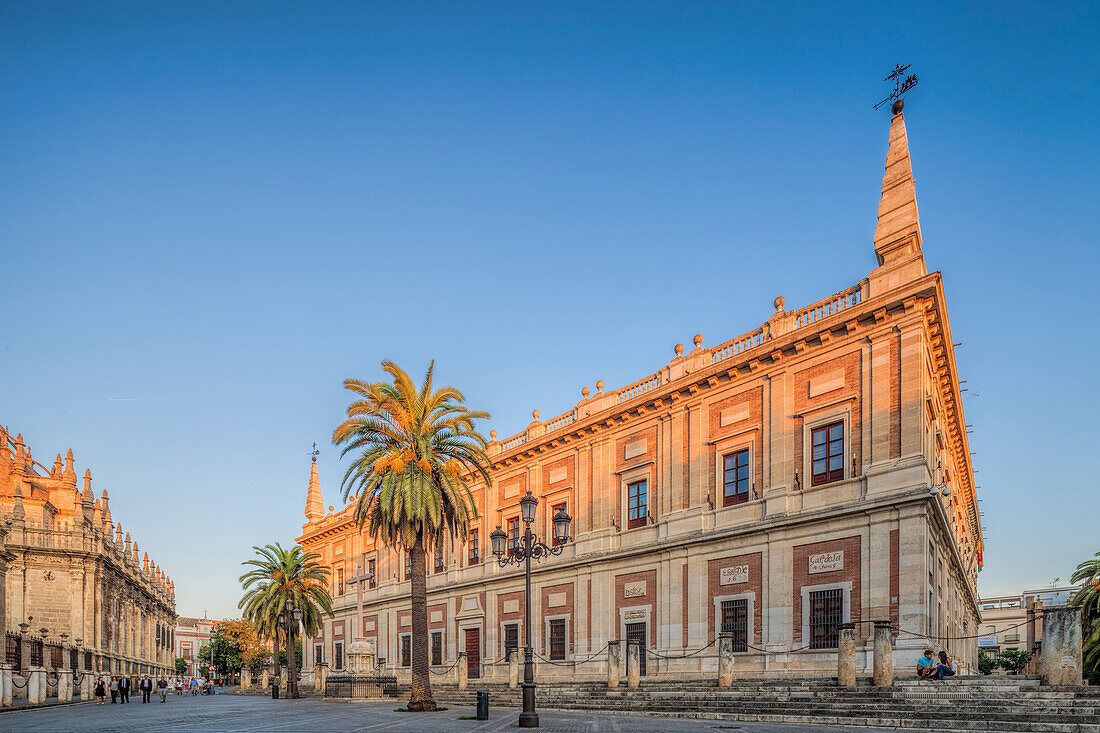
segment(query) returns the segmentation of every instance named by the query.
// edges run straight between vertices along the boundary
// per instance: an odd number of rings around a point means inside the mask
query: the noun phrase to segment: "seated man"
[[[918,679],[930,679],[936,674],[937,670],[933,649],[926,649],[923,656],[917,660],[917,675]]]

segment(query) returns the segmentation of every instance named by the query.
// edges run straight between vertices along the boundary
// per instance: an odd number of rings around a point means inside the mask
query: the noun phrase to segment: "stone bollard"
[[[874,621],[873,670],[873,685],[878,686],[891,686],[894,680],[893,659],[893,648],[891,622],[887,621]]]
[[[1046,607],[1042,611],[1042,642],[1040,662],[1041,684],[1045,686],[1083,685],[1082,644],[1082,626],[1080,608],[1068,606]]]
[[[262,673],[261,680],[261,690],[266,691],[268,690],[270,683],[270,676],[268,670],[264,669]]]
[[[29,696],[32,691],[34,695],[33,699],[28,698],[31,704],[44,704],[46,700],[47,688],[46,671],[45,667],[31,667],[31,680],[28,684]]]
[[[12,678],[12,666],[9,664],[0,664],[0,707],[12,707],[12,693],[13,689]]]
[[[325,689],[327,679],[329,671],[328,664],[323,662],[315,664],[314,679],[315,689],[323,694]]]
[[[91,671],[86,671],[82,673],[80,681],[81,699],[84,702],[93,700],[94,694],[94,688],[95,678]]]
[[[855,625],[851,623],[844,623],[839,626],[838,655],[838,686],[849,687],[855,686]]]
[[[468,675],[468,671],[465,652],[459,652],[456,665],[457,681],[458,690],[465,690],[467,687]]]
[[[718,687],[728,687],[732,684],[733,678],[733,638],[731,634],[723,633],[719,635],[718,646]]]
[[[518,650],[513,649],[509,651],[508,659],[509,667],[509,688],[513,689],[517,688],[519,680],[519,673]]]
[[[72,698],[72,676],[66,671],[63,670],[58,672],[57,693],[58,702],[71,702]]]
[[[640,680],[640,664],[641,642],[634,640],[628,640],[627,645],[627,684],[628,688],[633,689],[637,688]]]
[[[621,673],[621,665],[620,642],[616,640],[608,641],[608,675],[607,684],[609,688],[615,688],[619,685]]]
[[[251,677],[251,671],[246,667],[242,667],[240,674],[240,688],[243,690],[251,689],[252,684]]]

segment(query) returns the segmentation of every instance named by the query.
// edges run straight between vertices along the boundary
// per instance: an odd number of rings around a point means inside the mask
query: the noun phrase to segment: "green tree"
[[[295,657],[297,666],[295,671],[299,672],[302,670],[303,662],[302,647],[302,643],[300,639],[295,639]],[[289,667],[289,666],[285,649],[280,651],[280,665]]]
[[[997,661],[999,665],[1011,673],[1018,674],[1024,667],[1031,658],[1030,652],[1024,650],[1012,649],[1008,649],[999,653]]]
[[[1094,557],[1079,564],[1071,577],[1071,582],[1083,584],[1081,588],[1073,597],[1070,604],[1081,608],[1083,631],[1083,671],[1090,684],[1100,684],[1100,551]]]
[[[453,547],[456,536],[465,544],[470,520],[477,516],[469,485],[478,478],[489,484],[487,441],[474,427],[474,420],[488,417],[488,413],[470,411],[461,392],[451,387],[433,388],[434,361],[429,367],[419,389],[398,365],[385,360],[381,365],[393,382],[365,382],[349,379],[343,385],[356,396],[347,409],[347,419],[334,430],[333,443],[342,447],[342,455],[355,454],[341,484],[344,499],[357,495],[355,514],[359,526],[369,525],[369,534],[386,545],[408,551],[411,565],[412,680],[409,710],[430,711],[436,708],[430,685],[426,601],[426,554],[449,539]]]
[[[188,667],[188,663],[186,659],[178,657],[175,661],[175,672],[177,676],[182,676],[186,674]]]
[[[301,624],[306,636],[316,636],[321,629],[323,612],[332,617],[332,603],[327,584],[330,570],[319,562],[320,554],[306,552],[299,544],[287,550],[277,543],[263,548],[254,547],[258,557],[242,564],[254,568],[239,578],[245,592],[239,604],[245,619],[251,623],[260,637],[274,640],[276,649],[280,649],[280,640],[285,637],[286,627],[279,624],[279,614],[285,613],[288,601],[293,601],[295,607],[301,611]],[[296,680],[292,674],[288,686],[292,696],[296,696]],[[286,639],[288,654],[293,655],[292,634]],[[292,659],[291,667],[298,668],[297,660]]]
[[[985,649],[978,649],[978,664],[979,672],[984,675],[989,675],[998,665],[997,658],[986,653]]]

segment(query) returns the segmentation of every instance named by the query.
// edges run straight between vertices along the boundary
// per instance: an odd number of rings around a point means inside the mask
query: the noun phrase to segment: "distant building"
[[[202,647],[210,644],[212,630],[221,622],[211,619],[180,616],[177,620],[174,632],[175,640],[175,658],[182,658],[188,662],[187,676],[202,677],[209,675],[207,668],[199,662],[199,652]]]
[[[1062,586],[1030,590],[1025,590],[1018,594],[981,598],[979,602],[982,617],[978,641],[978,647],[989,652],[997,652],[1007,650],[1025,650],[1036,654],[1041,648],[1042,633],[1041,608],[1068,604],[1080,587],[1074,586]]]
[[[90,469],[85,471],[82,490],[78,489],[71,449],[63,460],[59,453],[51,468],[35,461],[21,434],[12,437],[6,428],[0,427],[0,512],[5,520],[0,526],[3,549],[0,607],[6,629],[6,661],[18,670],[32,666],[116,673],[161,673],[171,669],[171,633],[176,617],[173,582],[123,530],[121,523],[114,525],[106,489],[98,499],[92,494]]]

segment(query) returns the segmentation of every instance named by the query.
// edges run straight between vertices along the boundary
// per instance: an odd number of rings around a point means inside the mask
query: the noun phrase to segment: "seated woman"
[[[954,661],[947,655],[946,651],[939,651],[939,661],[936,666],[936,679],[942,680],[945,677],[956,675],[956,670]]]

